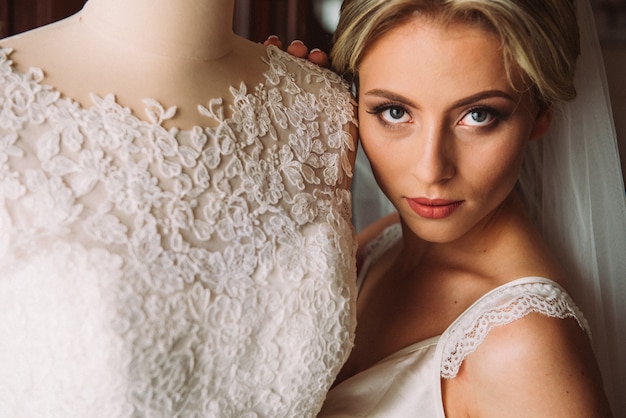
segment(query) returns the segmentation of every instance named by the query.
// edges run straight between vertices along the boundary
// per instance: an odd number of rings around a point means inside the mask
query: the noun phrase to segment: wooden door
[[[313,12],[313,0],[236,0],[234,29],[238,34],[256,42],[263,42],[268,36],[273,34],[279,36],[284,43],[297,39],[304,41],[310,48],[316,47],[328,52],[331,44],[332,35],[323,30]]]
[[[66,17],[80,10],[84,4],[86,0],[0,0],[0,37],[4,37],[18,33],[56,21]]]

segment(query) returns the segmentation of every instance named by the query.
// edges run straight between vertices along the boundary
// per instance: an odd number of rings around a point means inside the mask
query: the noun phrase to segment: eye
[[[391,107],[381,113],[381,116],[390,121],[395,121],[399,122],[404,120],[407,115],[407,113],[403,108],[399,107]]]
[[[382,104],[384,105],[376,106],[372,111],[368,111],[368,113],[375,115],[385,124],[393,125],[410,122],[411,121],[411,117],[408,111],[403,107],[399,105],[391,104]]]
[[[484,108],[477,108],[471,110],[461,119],[460,124],[462,125],[476,127],[488,126],[498,120],[499,116],[498,112],[492,109]]]

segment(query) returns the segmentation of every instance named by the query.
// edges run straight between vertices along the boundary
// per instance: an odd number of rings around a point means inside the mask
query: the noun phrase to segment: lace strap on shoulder
[[[402,236],[402,230],[400,224],[396,223],[387,227],[375,238],[370,241],[365,248],[365,258],[373,261],[379,257],[383,253],[395,244]]]
[[[378,236],[366,244],[364,251],[364,262],[357,279],[357,288],[360,289],[367,272],[372,263],[382,255],[382,254],[402,238],[402,230],[400,224],[393,224],[384,229]]]
[[[591,339],[591,334],[587,322],[582,313],[565,290],[555,283],[547,279],[535,278],[531,281],[520,279],[495,289],[484,296],[462,314],[442,336],[444,344],[441,366],[441,377],[446,378],[455,378],[464,359],[478,348],[490,331],[495,327],[508,324],[522,318],[531,313],[539,313],[550,317],[562,319],[575,318],[580,326]]]

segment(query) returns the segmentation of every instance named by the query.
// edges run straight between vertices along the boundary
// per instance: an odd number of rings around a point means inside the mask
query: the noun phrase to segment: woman
[[[623,308],[623,284],[615,294],[605,294],[620,277],[609,269],[624,262],[593,253],[593,264],[602,267],[592,272],[587,264],[584,228],[598,232],[593,244],[623,255],[625,218],[623,189],[613,134],[596,129],[611,121],[606,104],[590,95],[588,61],[583,62],[583,83],[574,84],[575,65],[580,49],[575,6],[570,0],[526,1],[495,1],[347,0],[343,6],[331,59],[334,68],[353,82],[357,95],[360,139],[380,188],[396,207],[400,223],[389,217],[360,234],[356,345],[326,400],[320,417],[358,416],[489,417],[605,417],[611,414],[589,336],[587,321],[565,289],[573,288],[589,309],[598,353],[602,359],[616,415],[622,413],[616,382],[625,376],[619,358],[611,358],[618,370],[613,376],[606,356],[617,341],[609,327],[616,328]],[[587,165],[572,164],[572,159],[606,157],[602,172],[589,174]],[[575,171],[583,171],[591,185],[550,182],[552,177],[567,179]],[[603,294],[606,316],[598,315],[591,291]],[[561,151],[557,154],[543,154],[539,147],[548,140]],[[585,122],[582,129],[563,132],[563,124]],[[583,52],[589,52],[586,35],[594,30],[583,26]],[[569,114],[583,98],[582,109],[593,113]],[[589,19],[592,15],[585,3],[577,16]],[[607,284],[592,281],[607,272]],[[568,202],[570,207],[547,205],[560,200]],[[586,224],[585,213],[593,214],[593,224]],[[569,105],[579,87],[581,97]],[[592,141],[594,146],[581,153],[581,148]],[[605,221],[615,232],[601,229]],[[541,157],[552,158],[540,166]],[[611,217],[596,219],[597,213]]]
[[[314,417],[351,347],[354,325],[355,240],[351,225],[349,188],[353,155],[352,100],[346,85],[336,74],[234,35],[231,27],[235,0],[89,0],[77,16],[0,41],[0,417]]]

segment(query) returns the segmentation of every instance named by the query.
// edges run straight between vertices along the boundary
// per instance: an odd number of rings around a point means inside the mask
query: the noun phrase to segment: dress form
[[[90,0],[81,11],[65,20],[0,41],[0,376],[0,418],[57,416],[105,418],[158,417],[314,417],[351,346],[354,329],[355,239],[351,224],[349,187],[353,154],[353,109],[348,88],[337,75],[272,47],[266,48],[232,33],[233,0]]]
[[[204,104],[207,97],[228,97],[228,86],[237,86],[243,80],[251,86],[261,82],[265,67],[259,58],[265,55],[265,47],[235,35],[232,28],[234,0],[186,0],[173,2],[165,0],[89,0],[81,11],[67,19],[3,40],[3,46],[13,48],[12,58],[21,71],[32,65],[44,69],[47,83],[84,106],[91,105],[90,93],[102,95],[114,92],[119,103],[133,110],[137,117],[143,118],[143,98],[154,98],[166,107],[176,105],[178,109],[174,120],[178,128],[187,129],[200,123],[206,124],[206,118],[201,118],[196,109],[198,104]]]

